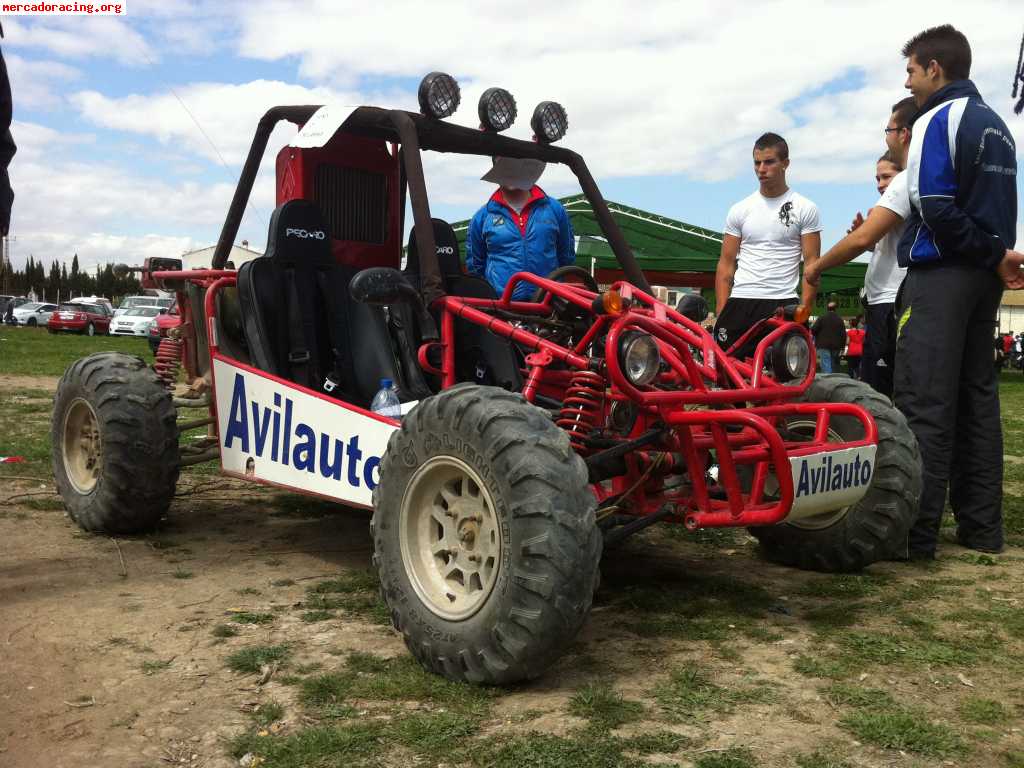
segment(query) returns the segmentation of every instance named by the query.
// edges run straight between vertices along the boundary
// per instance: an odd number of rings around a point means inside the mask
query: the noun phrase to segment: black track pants
[[[948,487],[960,541],[967,546],[998,549],[1003,545],[1002,510],[1003,454],[997,374],[992,364],[992,341],[1003,285],[992,271],[951,264],[935,267],[914,267],[907,273],[897,310],[897,338],[894,395],[895,404],[904,414],[920,445],[923,467],[923,487],[919,515],[909,535],[910,552],[929,553],[935,550]]]
[[[866,330],[860,371],[862,379],[880,393],[891,398],[893,393],[893,375],[896,340],[896,321],[894,315],[894,305],[890,303],[868,305],[865,316]]]

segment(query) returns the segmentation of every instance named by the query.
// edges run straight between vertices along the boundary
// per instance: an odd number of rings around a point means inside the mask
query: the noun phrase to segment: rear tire
[[[37,325],[37,319],[35,318],[30,318],[26,321],[26,325],[30,327],[36,327]]]
[[[381,464],[381,483],[374,491],[373,560],[395,628],[402,632],[407,647],[426,669],[453,680],[502,685],[540,675],[574,638],[588,615],[597,581],[602,539],[594,520],[595,500],[588,486],[585,464],[572,449],[566,435],[540,410],[517,395],[498,388],[462,384],[421,401],[392,436]]]
[[[56,486],[72,519],[86,531],[123,534],[151,530],[167,511],[173,497],[180,467],[176,414],[170,395],[152,370],[139,358],[118,353],[105,352],[82,358],[68,368],[57,387],[52,424],[52,460]]]
[[[922,484],[920,457],[916,440],[904,417],[888,400],[865,383],[840,374],[819,375],[798,402],[833,402],[852,403],[863,407],[874,417],[878,431],[878,445],[875,470],[871,485],[863,498],[833,520],[828,518],[817,528],[809,520],[750,528],[749,532],[759,540],[764,554],[769,560],[802,569],[829,572],[851,572],[897,554],[905,544],[907,534],[916,517]],[[832,420],[845,439],[856,438],[862,433],[859,422],[852,418]]]
[[[87,324],[85,331],[86,335],[91,337],[95,335],[95,328],[92,322]]]

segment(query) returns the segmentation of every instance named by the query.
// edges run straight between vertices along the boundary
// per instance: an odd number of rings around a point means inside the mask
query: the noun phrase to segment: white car
[[[173,296],[169,297],[145,296],[130,296],[125,298],[114,312],[114,318],[130,312],[137,307],[155,307],[159,309],[169,309],[174,303],[175,299]]]
[[[35,326],[46,327],[52,313],[58,308],[56,304],[41,302],[31,302],[18,306],[13,310],[14,324],[17,325],[35,327]]]
[[[148,336],[149,327],[162,310],[155,306],[140,306],[126,309],[123,313],[114,317],[111,322],[109,329],[109,335],[121,335]]]

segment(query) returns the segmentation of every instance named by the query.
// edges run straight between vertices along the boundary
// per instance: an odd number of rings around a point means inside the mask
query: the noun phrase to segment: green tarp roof
[[[607,200],[608,206],[644,272],[714,274],[718,262],[722,237],[721,233]],[[575,234],[580,237],[577,253],[577,264],[589,271],[593,265],[596,269],[618,270],[619,266],[613,253],[604,239],[589,201],[581,194],[559,199],[570,216]],[[851,262],[824,274],[819,295],[835,293],[856,293],[863,286],[866,264]],[[464,243],[469,221],[453,223],[460,245]],[[650,280],[657,285],[659,280]]]

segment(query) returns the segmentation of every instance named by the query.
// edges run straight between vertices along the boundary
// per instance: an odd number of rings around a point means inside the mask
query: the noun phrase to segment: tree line
[[[94,271],[85,271],[80,268],[77,254],[74,254],[69,271],[66,262],[51,261],[48,271],[42,262],[30,256],[22,270],[13,269],[10,264],[3,265],[0,275],[0,293],[7,295],[26,296],[34,291],[39,300],[59,301],[78,296],[102,296],[115,300],[128,295],[138,294],[142,288],[135,273],[120,278],[114,273],[113,265],[109,263]]]

